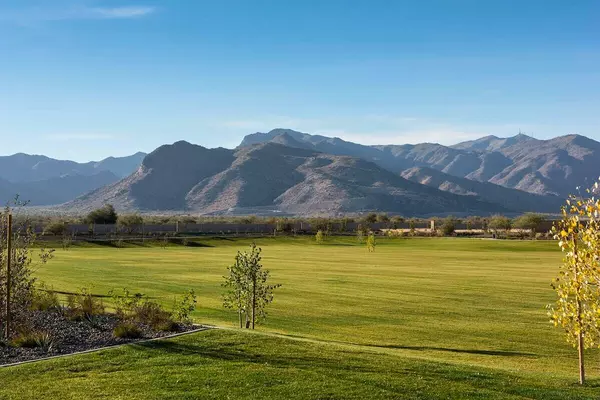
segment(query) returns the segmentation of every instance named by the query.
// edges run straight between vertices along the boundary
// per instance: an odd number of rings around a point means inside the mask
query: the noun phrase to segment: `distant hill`
[[[54,205],[66,202],[97,188],[114,183],[135,171],[140,165],[146,154],[138,153],[128,157],[110,157],[98,162],[79,163],[66,160],[57,160],[44,156],[19,153],[11,156],[0,156],[0,203],[4,204],[18,195],[22,200],[29,201],[31,205]]]
[[[68,175],[39,181],[12,183],[5,180],[0,180],[0,202],[3,206],[12,200],[18,195],[20,200],[28,202],[31,206],[46,206],[60,204],[64,203],[105,185],[111,184],[120,179],[110,171],[102,171],[92,175],[87,176],[79,175]]]
[[[0,156],[0,178],[13,183],[39,181],[69,175],[73,175],[90,176],[102,171],[108,171],[120,178],[128,176],[138,168],[146,154],[140,152],[133,155],[125,157],[110,157],[97,162],[78,163],[73,161],[65,160],[59,160],[40,155],[31,155],[20,153],[9,156]]]
[[[206,213],[222,214],[247,210],[266,209],[295,214],[334,214],[375,210],[411,215],[442,214],[448,212],[471,214],[484,214],[509,211],[505,208],[476,198],[456,195],[409,181],[368,161],[353,157],[332,155],[272,142],[243,147],[235,151],[224,149],[208,149],[185,142],[178,142],[172,145],[163,146],[146,157],[138,171],[117,183],[94,191],[63,206],[71,209],[88,210],[109,202],[121,210],[182,210]]]
[[[244,138],[241,146],[251,143],[284,142],[291,146],[300,147],[330,154],[351,156],[374,162],[381,167],[397,173],[413,167],[428,167],[458,177],[481,182],[487,182],[506,187],[537,194],[558,196],[562,198],[573,192],[577,186],[589,186],[600,174],[600,143],[580,135],[567,135],[548,140],[538,140],[522,134],[509,138],[501,138],[490,136],[448,147],[443,145],[428,143],[413,145],[387,145],[367,146],[345,141],[340,139],[316,136],[284,129],[277,129],[267,133],[255,133]]]

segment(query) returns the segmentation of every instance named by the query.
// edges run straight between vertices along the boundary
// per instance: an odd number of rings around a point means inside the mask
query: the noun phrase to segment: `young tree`
[[[28,328],[27,313],[34,295],[34,285],[36,280],[33,276],[34,269],[45,263],[52,258],[53,250],[48,250],[43,248],[33,249],[36,237],[29,219],[19,215],[19,209],[25,204],[16,199],[12,204],[5,207],[4,212],[0,214],[0,322],[6,329],[7,319],[7,314],[12,322],[8,329],[9,333],[14,331],[13,327],[18,326],[22,329]],[[8,257],[7,244],[10,233],[12,245],[10,268],[10,280],[7,268]],[[12,233],[8,231],[8,218],[13,213]],[[7,301],[9,305],[9,315],[7,312]]]
[[[588,190],[590,197],[582,198],[571,196],[562,210],[562,219],[553,226],[552,231],[564,255],[563,263],[558,277],[551,283],[558,295],[558,299],[554,307],[548,306],[551,319],[555,326],[565,329],[567,341],[578,349],[579,365],[579,381],[581,385],[585,383],[584,349],[600,345],[600,261],[598,255],[600,251],[600,199],[596,199]],[[597,182],[594,188],[598,188]]]
[[[367,234],[367,230],[364,225],[360,224],[357,227],[356,233],[357,241],[362,244],[363,242],[364,244],[365,236]]]
[[[228,292],[224,295],[224,307],[232,309],[237,309],[240,327],[241,329],[244,325],[244,319],[246,328],[255,329],[255,324],[266,317],[266,306],[274,300],[273,291],[282,285],[278,284],[270,286],[267,282],[271,273],[267,270],[264,270],[261,261],[261,250],[253,243],[250,247],[250,252],[246,251],[237,253],[234,264],[228,268],[229,275],[225,277],[225,283],[222,285],[227,288]]]
[[[324,241],[324,235],[322,230],[318,230],[318,231],[315,236],[315,240],[317,243],[318,244],[322,244]]]
[[[373,232],[369,232],[367,239],[367,248],[369,252],[375,252],[376,242],[375,236]]]

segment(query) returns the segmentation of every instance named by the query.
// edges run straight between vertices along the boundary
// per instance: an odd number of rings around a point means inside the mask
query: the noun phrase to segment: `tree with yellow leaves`
[[[567,341],[578,349],[579,363],[579,384],[585,384],[584,349],[600,345],[600,258],[600,200],[594,196],[594,191],[598,191],[599,184],[595,183],[593,190],[588,190],[586,196],[570,196],[562,210],[562,219],[555,224],[552,231],[564,255],[558,278],[554,279],[552,285],[558,295],[558,300],[554,306],[549,306],[549,314],[555,326],[565,329]]]

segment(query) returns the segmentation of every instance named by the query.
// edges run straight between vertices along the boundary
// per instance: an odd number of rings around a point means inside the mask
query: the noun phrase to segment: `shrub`
[[[40,348],[47,352],[51,350],[53,346],[53,339],[48,333],[44,332],[25,332],[21,333],[11,341],[11,345],[15,347],[26,348]]]
[[[142,337],[142,332],[139,327],[134,324],[125,322],[118,325],[114,328],[113,332],[113,336],[117,338],[128,339],[136,339]]]
[[[104,306],[101,299],[94,297],[87,288],[82,288],[78,294],[72,294],[67,297],[68,311],[70,318],[76,320],[81,320],[87,317],[104,314]]]
[[[178,323],[174,321],[171,319],[157,323],[153,328],[154,330],[164,332],[173,332],[178,331],[179,327]]]
[[[41,311],[60,310],[61,306],[57,293],[52,290],[48,288],[42,282],[34,292],[32,298],[31,305],[31,309],[34,310]]]
[[[131,317],[135,312],[137,308],[144,300],[144,294],[140,293],[131,294],[131,293],[127,288],[123,288],[123,293],[118,295],[114,289],[109,292],[109,294],[112,298],[113,303],[115,308],[115,312],[119,318],[124,319]]]
[[[135,307],[132,317],[134,321],[147,325],[155,329],[159,329],[159,328],[172,323],[172,317],[170,313],[163,309],[161,305],[153,301],[145,300]]]

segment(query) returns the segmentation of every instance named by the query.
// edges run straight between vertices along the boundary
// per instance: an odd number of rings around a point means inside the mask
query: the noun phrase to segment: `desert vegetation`
[[[36,236],[27,220],[22,219],[14,226],[12,216],[19,211],[20,203],[16,207],[8,205],[0,217],[0,260],[2,267],[0,271],[0,320],[2,327],[0,335],[0,363],[17,362],[57,354],[62,354],[117,344],[121,341],[162,336],[167,332],[177,332],[191,329],[190,313],[196,308],[196,297],[193,289],[174,301],[172,311],[166,311],[162,305],[139,293],[132,295],[126,288],[121,295],[110,292],[115,312],[107,312],[103,297],[95,295],[89,288],[80,288],[76,291],[60,294],[37,279],[34,271],[50,262],[55,254],[54,249],[41,248],[35,245]]]

